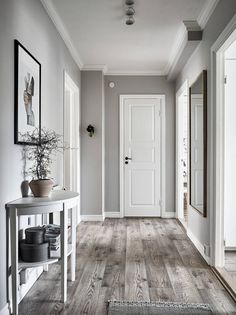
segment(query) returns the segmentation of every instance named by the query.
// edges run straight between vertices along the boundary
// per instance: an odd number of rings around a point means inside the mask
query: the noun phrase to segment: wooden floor
[[[211,270],[199,255],[197,251],[189,240],[175,219],[143,219],[107,219],[103,222],[84,222],[79,225],[78,231],[77,254],[77,269],[75,282],[68,282],[68,302],[65,306],[60,301],[60,267],[57,263],[50,267],[49,272],[42,275],[19,306],[20,315],[46,315],[50,314],[75,315],[83,314],[100,315],[106,314],[106,301],[110,299],[139,301],[143,300],[187,302],[202,302],[211,304],[216,314],[236,314],[235,304],[219,282]]]

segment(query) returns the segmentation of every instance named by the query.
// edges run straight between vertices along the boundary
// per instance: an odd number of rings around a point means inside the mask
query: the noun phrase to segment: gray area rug
[[[209,305],[207,304],[194,304],[182,303],[160,302],[140,302],[118,301],[108,301],[108,315],[155,315],[185,315],[208,315],[213,314]]]

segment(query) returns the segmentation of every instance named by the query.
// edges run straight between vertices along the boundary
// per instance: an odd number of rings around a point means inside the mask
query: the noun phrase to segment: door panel
[[[160,184],[161,178],[160,165],[161,151],[160,144],[161,132],[160,119],[161,99],[157,97],[149,98],[137,98],[138,97],[124,99],[123,106],[124,119],[123,122],[124,130],[123,147],[124,156],[122,162],[124,167],[124,216],[160,216]]]

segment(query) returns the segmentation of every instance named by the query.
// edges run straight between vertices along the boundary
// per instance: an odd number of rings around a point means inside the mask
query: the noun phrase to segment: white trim
[[[64,42],[71,54],[74,60],[80,69],[83,67],[83,63],[76,48],[75,47],[71,38],[65,26],[55,8],[51,0],[41,0],[41,2],[45,9],[55,26],[62,38]]]
[[[104,212],[105,219],[106,218],[121,218],[121,213],[119,212]]]
[[[212,187],[210,197],[210,244],[212,251],[211,264],[216,267],[220,267],[224,266],[224,197],[224,159],[222,154],[224,147],[224,67],[224,51],[232,42],[236,37],[233,33],[236,29],[236,13],[211,48],[211,101],[210,106],[211,116],[214,117],[213,113],[215,112],[215,125],[211,124],[212,131],[211,138],[211,142],[215,143],[215,147],[212,147],[210,159],[210,164],[212,165],[210,177],[211,181],[210,186]]]
[[[204,247],[195,236],[187,227],[187,235],[196,248],[207,263],[208,265],[210,262],[210,258],[204,254]]]
[[[64,71],[64,86],[63,107],[63,140],[65,143],[65,122],[64,120],[66,108],[66,97],[65,99],[66,92],[66,88],[75,94],[73,96],[79,108],[78,107],[79,120],[81,116],[80,91],[80,89],[65,69]],[[81,185],[81,167],[80,163],[81,159],[81,139],[79,138],[78,148],[80,152],[78,156],[79,160],[78,162],[77,160],[79,171],[80,176],[79,181],[79,187],[77,187],[77,191],[80,195]],[[79,201],[76,213],[76,222],[77,226],[79,224],[81,220],[80,216],[81,206],[81,200],[79,197]],[[63,153],[63,185],[65,188],[65,150]],[[79,127],[80,125],[80,120],[79,122]]]
[[[209,19],[214,11],[216,7],[219,2],[219,0],[207,0],[205,4],[197,20],[198,24],[200,25],[202,29],[204,29]]]
[[[184,44],[187,39],[186,33],[186,28],[182,24],[174,41],[168,61],[164,69],[163,70],[149,71],[124,71],[108,70],[108,65],[84,65],[78,51],[74,45],[72,40],[62,20],[56,10],[53,4],[52,0],[41,0],[41,2],[49,16],[53,22],[75,61],[80,69],[90,71],[97,70],[101,70],[104,74],[111,75],[147,76],[163,76],[168,75],[170,71],[175,65],[178,60],[181,53],[185,45]],[[213,12],[219,1],[220,0],[208,0],[202,10],[197,20],[197,21],[203,29]]]
[[[106,197],[106,186],[105,188],[106,181],[105,174],[106,176],[105,169],[105,159],[106,155],[105,148],[105,88],[104,75],[102,75],[102,210],[103,219],[104,221],[105,217]]]
[[[106,75],[115,76],[166,76],[167,74],[166,69],[162,70],[150,71],[116,71],[110,70],[108,69],[106,73]]]
[[[169,75],[171,71],[176,65],[183,50],[186,45],[187,41],[187,32],[186,27],[182,24],[179,29],[177,33],[176,37],[173,43],[172,48],[170,52],[169,58],[164,71],[167,75]],[[220,0],[208,0],[202,9],[200,14],[197,20],[198,23],[201,28],[204,29],[209,19],[217,5],[219,1]]]
[[[165,68],[165,72],[168,76],[170,73],[172,68],[173,69],[177,63],[182,52],[186,45],[187,41],[187,31],[185,26],[182,22],[182,24],[177,33],[176,37],[172,46],[169,58]]]
[[[166,141],[165,134],[166,132],[165,127],[165,123],[166,119],[165,115],[166,99],[165,95],[155,94],[143,95],[134,94],[136,95],[124,95],[120,95],[120,216],[124,218],[124,186],[123,188],[124,180],[124,162],[123,164],[124,157],[123,146],[124,132],[123,134],[124,127],[123,123],[124,119],[124,99],[141,98],[139,99],[146,98],[156,98],[161,100],[161,157],[160,165],[161,171],[161,217],[165,217],[166,212],[168,216],[168,212],[166,210],[166,201],[165,197],[166,195],[165,178],[166,174],[165,155],[165,139]]]
[[[176,218],[176,212],[165,212],[167,211],[163,212],[161,217],[165,219]]]
[[[186,80],[179,89],[176,94],[176,218],[180,219],[182,224],[185,225],[186,225],[186,223],[183,219],[183,222],[182,221],[183,218],[179,216],[179,193],[180,195],[179,188],[179,179],[180,175],[179,158],[180,153],[179,146],[179,106],[180,106],[179,102],[179,98],[186,90],[187,92],[187,111],[188,113],[189,102],[188,98],[189,94],[189,91],[188,80]],[[189,182],[189,177],[188,175],[187,182]],[[189,165],[189,161],[187,161],[187,165]],[[187,172],[188,174],[190,173],[188,172]]]
[[[82,221],[102,221],[104,220],[103,215],[82,215],[80,216],[81,220]]]
[[[85,71],[102,71],[104,75],[105,73],[106,75],[107,69],[107,65],[84,65],[82,69],[80,70]]]
[[[0,315],[10,315],[10,311],[9,306],[7,303],[0,311]]]
[[[64,72],[64,84],[72,89],[73,89],[74,92],[78,92],[79,94],[79,88],[72,78],[71,77],[65,69]]]

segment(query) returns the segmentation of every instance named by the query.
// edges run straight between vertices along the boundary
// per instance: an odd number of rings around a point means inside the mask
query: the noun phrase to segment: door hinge
[[[161,110],[159,110],[159,116],[161,116]]]
[[[227,76],[225,76],[224,79],[224,84],[227,84]]]

